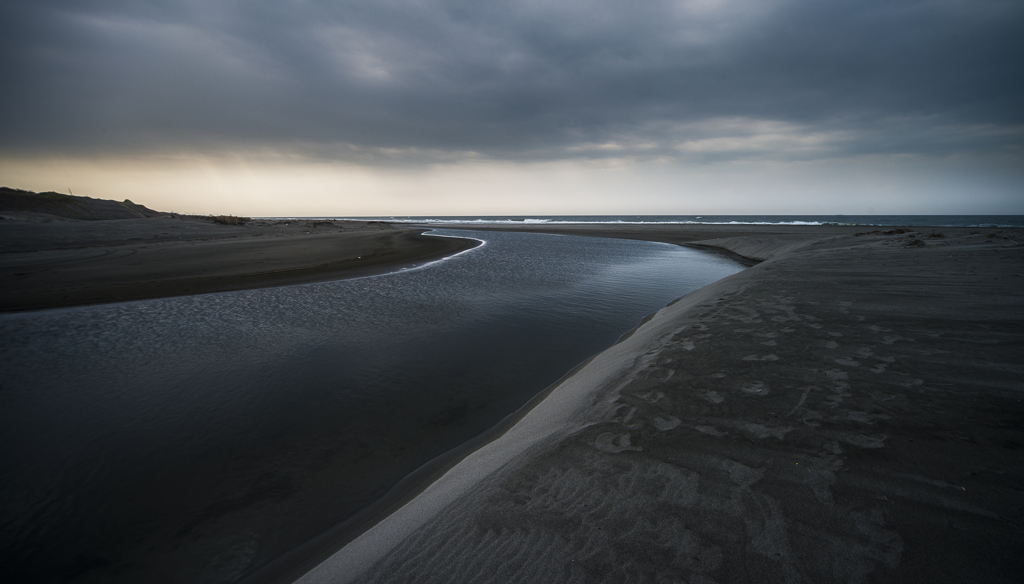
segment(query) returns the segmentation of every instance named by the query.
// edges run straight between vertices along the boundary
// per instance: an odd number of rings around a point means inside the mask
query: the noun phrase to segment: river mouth
[[[0,315],[0,364],[5,372],[0,391],[0,421],[4,434],[0,519],[5,570],[17,580],[234,582],[357,512],[422,464],[486,431],[586,358],[607,347],[646,316],[680,296],[744,268],[716,255],[659,243],[536,234],[438,230],[437,234],[483,239],[487,244],[428,266],[381,276],[317,284]]]

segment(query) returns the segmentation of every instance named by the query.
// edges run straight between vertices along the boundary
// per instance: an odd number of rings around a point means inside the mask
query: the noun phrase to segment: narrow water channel
[[[719,256],[659,243],[537,234],[438,230],[437,234],[481,238],[487,244],[425,267],[380,276],[309,285],[0,315],[0,550],[6,582],[231,582],[240,578],[365,507],[412,470],[494,425],[586,358],[607,347],[645,316],[680,296],[742,269],[741,265]]]

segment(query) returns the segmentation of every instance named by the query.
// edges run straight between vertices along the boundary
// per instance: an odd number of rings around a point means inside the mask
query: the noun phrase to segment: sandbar
[[[207,218],[158,217],[89,221],[56,221],[44,223],[2,221],[0,230],[0,312],[41,309],[311,283],[377,274],[426,263],[477,246],[477,240],[423,235],[425,229],[398,227],[378,222],[311,220],[258,220],[239,225],[220,225]]]

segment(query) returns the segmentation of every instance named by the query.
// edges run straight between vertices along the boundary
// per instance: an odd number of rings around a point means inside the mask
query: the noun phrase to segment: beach
[[[689,227],[667,226],[650,235],[745,256],[758,264],[678,300],[552,389],[500,437],[474,451],[416,497],[301,578],[298,582],[648,582],[868,582],[946,581],[1012,582],[1024,571],[1024,471],[1024,365],[1024,240],[1019,230],[834,227],[707,226],[692,234]],[[641,227],[561,228],[543,230],[644,238]]]
[[[421,469],[360,515],[246,577],[245,582],[748,582],[1015,581],[1024,568],[1024,351],[1024,233],[1020,229],[771,225],[529,225],[501,229],[647,240],[691,246],[740,259],[751,267],[676,300],[559,381],[497,427]],[[476,241],[423,236],[424,227],[402,228],[381,223],[296,220],[255,221],[243,226],[163,217],[109,221],[3,225],[2,310],[21,310],[304,283],[389,271],[443,257],[475,245]]]

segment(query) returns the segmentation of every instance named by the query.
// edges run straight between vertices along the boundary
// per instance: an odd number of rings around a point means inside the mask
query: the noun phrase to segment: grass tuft
[[[225,216],[221,215],[219,216],[212,216],[213,222],[218,224],[239,226],[244,225],[247,221],[251,221],[251,219],[247,217]]]

